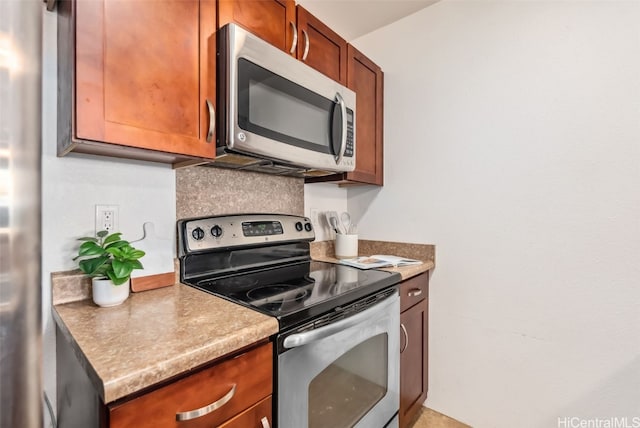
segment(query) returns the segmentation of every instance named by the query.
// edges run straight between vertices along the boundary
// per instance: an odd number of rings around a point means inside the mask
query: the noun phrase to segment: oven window
[[[309,388],[309,428],[345,428],[352,427],[371,409],[383,398],[387,391],[388,367],[387,354],[388,340],[387,333],[374,336],[354,347],[341,356],[315,377],[311,382]]]
[[[331,144],[331,116],[336,103],[245,59],[241,57],[238,61],[238,123],[241,128],[254,133],[295,146],[324,153],[332,153]]]

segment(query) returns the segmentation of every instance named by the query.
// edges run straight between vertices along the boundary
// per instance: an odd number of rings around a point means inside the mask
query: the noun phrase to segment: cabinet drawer
[[[272,397],[270,396],[263,400],[234,418],[219,426],[218,428],[264,428],[273,427],[271,414],[272,410]]]
[[[146,427],[161,428],[166,427],[191,428],[216,426],[249,408],[272,393],[272,345],[269,343],[181,379],[161,388],[119,405],[109,406],[109,427],[114,428]],[[209,413],[189,420],[177,421],[177,414],[188,412],[206,407],[218,401],[221,405]]]
[[[405,281],[400,284],[401,312],[402,312],[428,297],[428,285],[429,281],[428,272],[423,273]]]

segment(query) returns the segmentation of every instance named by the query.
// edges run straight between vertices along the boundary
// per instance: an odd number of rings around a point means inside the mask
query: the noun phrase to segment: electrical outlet
[[[316,231],[320,230],[321,226],[319,216],[319,210],[315,208],[311,208],[310,211],[310,219],[313,226]]]
[[[119,205],[96,205],[96,212],[95,229],[96,233],[100,231],[105,230],[112,233],[118,230],[119,210]]]

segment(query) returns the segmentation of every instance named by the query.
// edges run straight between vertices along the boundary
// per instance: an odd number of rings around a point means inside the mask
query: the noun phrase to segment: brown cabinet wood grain
[[[261,418],[266,417],[271,420],[270,398],[272,391],[272,344],[268,343],[245,353],[183,378],[151,392],[120,404],[108,405],[109,428],[151,428],[166,427],[195,428],[217,426],[229,421],[225,427],[255,426],[260,427]],[[177,414],[204,408],[216,402],[223,403],[220,407],[204,415],[189,420],[177,421]],[[241,425],[231,421],[238,416]]]
[[[301,6],[296,6],[294,0],[218,0],[218,22],[219,28],[229,23],[233,22],[237,24],[271,44],[303,61],[312,67],[333,79],[346,85],[347,73],[346,63],[347,53],[347,44],[345,40]]]
[[[173,163],[204,158],[215,158],[215,138],[207,138],[213,119],[208,103],[215,103],[216,0],[199,0],[148,2],[113,0],[63,1],[59,3],[58,22],[59,72],[59,156],[72,151]]]
[[[273,427],[272,418],[272,397],[269,396],[249,409],[219,426],[219,428],[254,428]]]
[[[400,284],[401,302],[401,323],[400,388],[400,403],[399,420],[401,428],[410,426],[426,398],[428,389],[428,273],[424,273]]]
[[[293,38],[297,39],[295,1],[291,0],[218,0],[218,28],[232,22],[237,24],[266,41],[282,50],[295,56],[296,52]]]
[[[297,58],[304,62],[308,65],[343,85],[347,85],[347,44],[345,40],[317,18],[301,6],[296,6],[297,14],[298,39],[297,54]]]
[[[349,185],[370,184],[382,186],[384,178],[383,151],[383,86],[384,75],[380,67],[351,45],[347,45],[347,86],[356,93],[356,166],[353,172],[338,174],[322,177],[307,178],[306,182],[334,182],[341,185]]]
[[[350,44],[348,47],[347,86],[356,92],[356,167],[354,171],[346,174],[346,179],[354,182],[383,185],[383,73],[381,68]]]

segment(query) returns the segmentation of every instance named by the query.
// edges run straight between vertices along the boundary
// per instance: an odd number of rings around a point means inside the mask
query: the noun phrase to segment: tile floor
[[[447,416],[425,407],[422,408],[418,417],[412,428],[471,428],[471,427]]]

